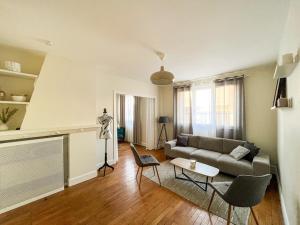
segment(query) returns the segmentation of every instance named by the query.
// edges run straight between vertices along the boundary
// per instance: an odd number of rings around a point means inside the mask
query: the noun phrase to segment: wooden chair
[[[139,187],[140,189],[142,175],[144,166],[145,167],[150,167],[150,165],[153,169],[154,174],[155,176],[155,170],[156,170],[160,186],[161,186],[161,183],[159,175],[157,168],[158,164],[159,166],[160,164],[156,158],[154,156],[150,155],[139,155],[135,147],[132,143],[130,143],[130,147],[135,159],[136,165],[137,163],[138,169],[136,174],[136,178],[138,181],[138,174],[141,167],[141,169],[139,181]],[[154,171],[154,167],[155,169]]]
[[[259,225],[258,220],[254,212],[252,207],[260,203],[264,196],[268,185],[269,185],[272,176],[270,173],[265,175],[259,176],[241,175],[234,179],[233,182],[216,182],[208,184],[213,188],[213,193],[209,204],[208,211],[209,211],[216,191],[222,199],[229,204],[227,221],[227,225],[229,225],[231,221],[231,208],[236,206],[237,207],[250,207],[252,213],[255,221],[257,225]]]

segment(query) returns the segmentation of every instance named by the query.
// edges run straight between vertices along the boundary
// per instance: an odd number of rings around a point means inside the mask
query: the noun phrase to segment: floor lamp
[[[159,119],[159,123],[162,124],[160,133],[158,138],[157,145],[157,149],[159,148],[159,144],[164,130],[165,136],[166,141],[168,141],[166,126],[167,123],[169,123],[169,118],[166,116],[160,116]]]

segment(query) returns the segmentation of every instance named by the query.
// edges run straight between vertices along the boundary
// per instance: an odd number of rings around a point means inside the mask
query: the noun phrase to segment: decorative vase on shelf
[[[2,91],[0,87],[0,101],[4,100],[6,95],[6,94],[3,90]]]
[[[1,120],[0,122],[0,131],[5,131],[9,130],[9,129],[6,123],[3,123]]]

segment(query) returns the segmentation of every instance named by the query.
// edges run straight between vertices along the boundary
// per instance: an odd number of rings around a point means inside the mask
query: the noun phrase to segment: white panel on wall
[[[69,141],[68,145],[69,149],[69,186],[71,186],[97,176],[96,159],[96,131],[89,132],[79,133],[74,133],[69,135]]]
[[[5,143],[0,143],[0,211],[6,211],[6,209],[20,203],[29,201],[37,197],[64,187],[63,153],[63,137],[53,137],[51,138],[45,138]]]

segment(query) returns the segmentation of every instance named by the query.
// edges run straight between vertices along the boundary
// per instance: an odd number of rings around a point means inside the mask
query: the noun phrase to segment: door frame
[[[117,129],[117,95],[128,95],[154,99],[155,103],[155,109],[154,116],[156,121],[158,117],[158,100],[157,102],[158,96],[138,94],[122,92],[123,91],[114,90],[113,99],[113,157],[114,163],[117,163],[119,158],[118,152],[118,148]],[[154,129],[154,137],[158,136],[157,135],[158,125],[156,125]],[[155,147],[157,142],[155,137]]]

